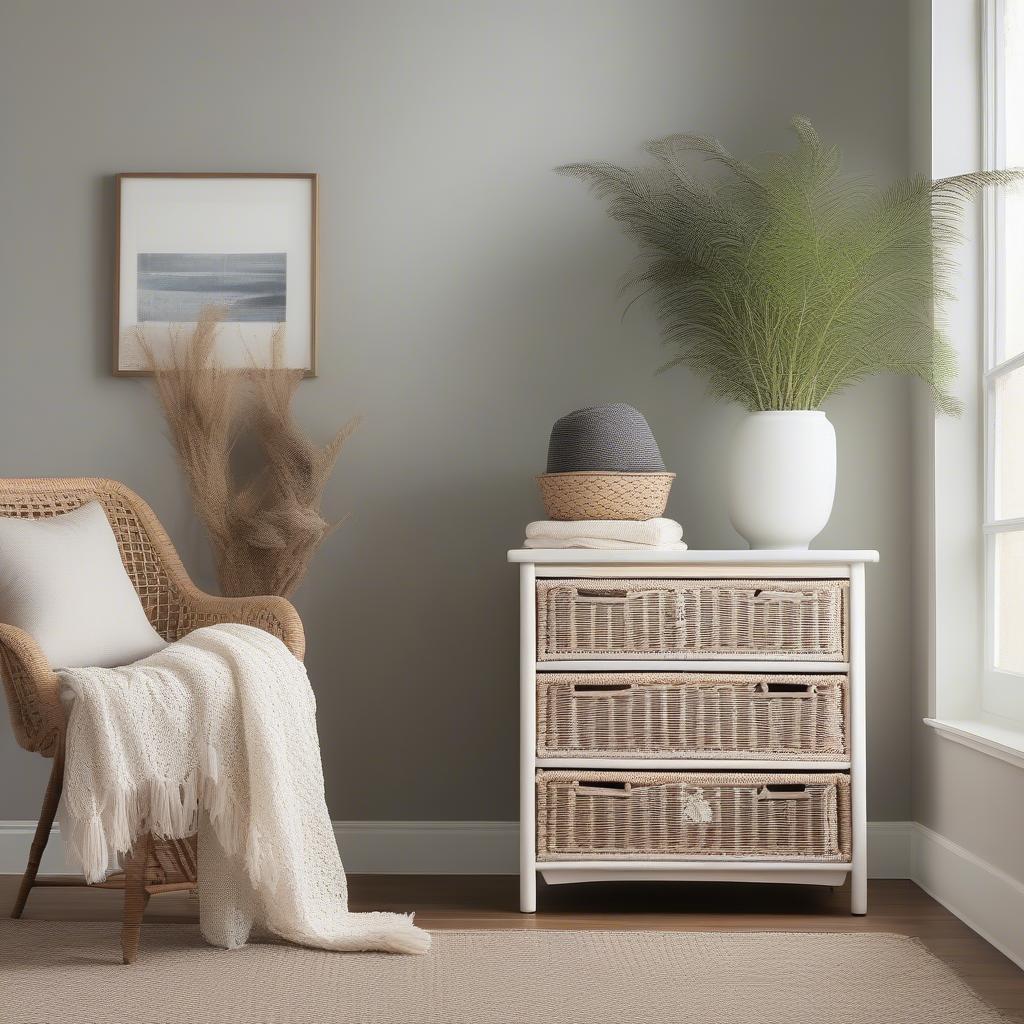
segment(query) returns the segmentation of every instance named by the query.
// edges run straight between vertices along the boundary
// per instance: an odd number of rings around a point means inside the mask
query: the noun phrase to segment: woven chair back
[[[176,551],[151,509],[140,497],[119,482],[101,478],[0,478],[0,515],[34,519],[58,516],[93,500],[101,502],[113,530],[124,565],[152,625],[163,638],[172,642],[196,627],[194,605],[188,601],[182,582],[188,580]],[[4,637],[5,644],[0,647],[0,671],[3,675],[16,736],[22,746],[51,755],[64,725],[57,695],[57,683],[52,674],[27,671],[26,659],[11,657],[7,645],[17,645],[17,637]]]

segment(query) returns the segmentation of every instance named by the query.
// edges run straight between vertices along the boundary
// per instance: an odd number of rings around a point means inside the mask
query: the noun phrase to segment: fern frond
[[[587,183],[638,248],[637,263],[626,284],[633,296],[650,295],[661,325],[663,341],[677,352],[661,369],[683,364],[707,379],[709,393],[756,410],[816,408],[830,396],[876,373],[914,375],[927,383],[941,412],[955,414],[960,409],[949,388],[956,376],[955,354],[936,322],[950,296],[960,224],[966,205],[981,188],[1013,186],[1024,181],[1024,170],[987,171],[930,181],[921,177],[902,178],[882,190],[843,174],[840,149],[825,145],[808,119],[794,116],[791,125],[799,143],[794,150],[748,162],[735,157],[714,137],[688,133],[657,138],[645,146],[654,163],[633,169],[606,163],[575,163],[558,169]],[[687,165],[696,154],[724,170],[703,180]]]

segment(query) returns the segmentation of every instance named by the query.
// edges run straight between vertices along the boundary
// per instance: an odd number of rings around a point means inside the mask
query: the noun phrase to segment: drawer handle
[[[789,683],[760,681],[751,688],[756,693],[773,698],[790,698],[805,699],[817,695],[818,691],[816,685],[811,683]]]
[[[810,800],[810,795],[803,784],[765,784],[758,792],[757,797],[759,801],[766,800]]]
[[[630,798],[632,791],[632,785],[628,782],[598,782],[584,783],[574,782],[573,786],[579,795],[583,795],[620,798]]]
[[[575,696],[585,698],[600,698],[608,696],[618,696],[632,692],[634,686],[628,684],[605,685],[573,684],[573,692]]]
[[[628,591],[619,589],[605,589],[601,590],[595,589],[580,589],[576,592],[580,598],[596,598],[615,599],[620,600],[628,597]]]
[[[753,600],[763,603],[774,602],[799,603],[816,600],[817,595],[813,592],[773,591],[767,590],[755,590],[753,594]]]

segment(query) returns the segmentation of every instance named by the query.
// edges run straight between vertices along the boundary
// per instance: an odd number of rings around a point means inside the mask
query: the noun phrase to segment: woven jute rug
[[[280,945],[253,945],[230,952],[204,946],[195,925],[144,925],[139,962],[121,965],[116,924],[13,921],[0,925],[0,1021],[21,1024],[207,1024],[286,1024],[456,1022],[466,1024],[870,1024],[994,1024],[1005,1019],[987,1007],[946,966],[912,938],[888,934],[717,933],[529,930],[435,932],[433,951],[425,956],[331,953]]]

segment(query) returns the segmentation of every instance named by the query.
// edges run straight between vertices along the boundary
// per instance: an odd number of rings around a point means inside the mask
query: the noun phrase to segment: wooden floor
[[[852,918],[846,889],[765,885],[637,884],[540,886],[538,915],[522,915],[517,911],[518,878],[508,876],[350,876],[350,899],[353,910],[415,911],[417,923],[426,928],[495,929],[521,928],[807,931],[882,931],[917,936],[986,1000],[1012,1020],[1024,1022],[1024,973],[910,881],[877,879],[869,884],[869,915]],[[55,920],[119,920],[121,896],[119,892],[62,887],[32,890],[24,917]],[[189,921],[197,919],[198,903],[186,894],[173,893],[151,899],[146,921]],[[0,874],[0,909],[12,904],[19,879]]]

